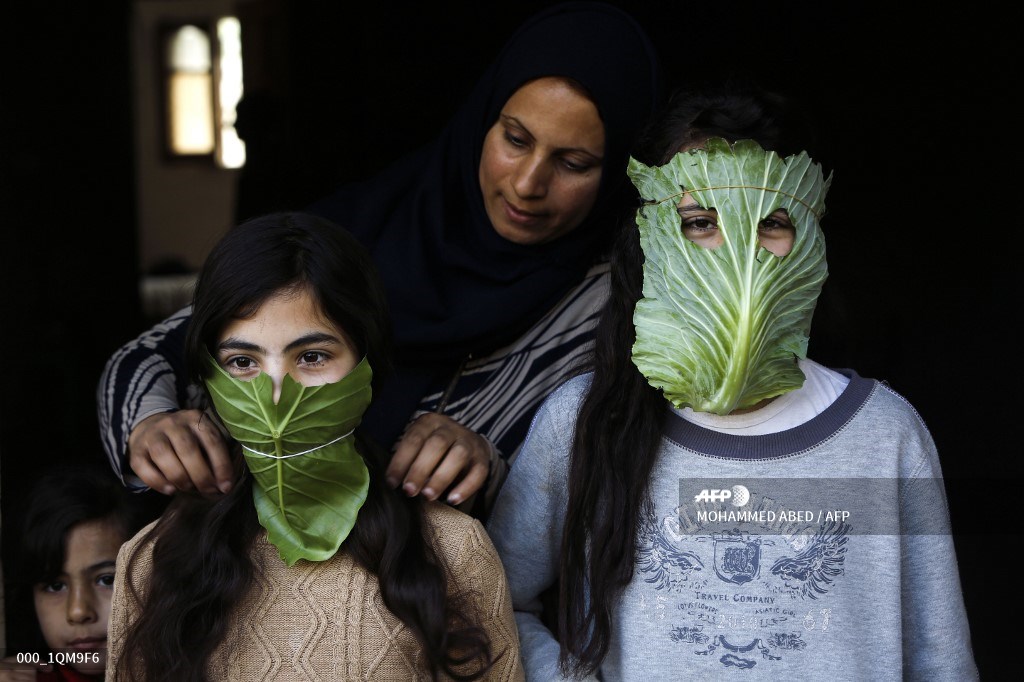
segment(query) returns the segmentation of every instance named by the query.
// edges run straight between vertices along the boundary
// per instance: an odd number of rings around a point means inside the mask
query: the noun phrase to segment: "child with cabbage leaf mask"
[[[602,310],[592,362],[544,400],[495,505],[487,527],[506,568],[524,644],[523,661],[531,678],[559,680],[561,675],[630,679],[717,679],[741,669],[748,679],[977,679],[934,442],[916,411],[888,386],[848,369],[831,369],[806,357],[812,313],[827,274],[820,219],[829,182],[808,154],[802,115],[768,92],[725,89],[678,93],[636,146],[628,172],[643,201],[634,218],[625,222],[613,252],[610,299]],[[843,521],[825,515],[786,523],[766,516],[839,503],[839,490],[865,506]],[[536,605],[555,584],[560,592],[556,612],[536,616]],[[884,495],[847,484],[853,481],[883,481]],[[883,516],[891,522],[882,532],[870,523]],[[899,533],[931,523],[928,533]]]
[[[498,679],[517,679],[518,647],[500,563],[487,540],[462,557],[469,535],[483,534],[478,522],[450,506],[397,494],[384,483],[387,453],[357,430],[372,396],[373,370],[386,366],[388,319],[384,293],[369,255],[350,233],[322,218],[298,212],[257,217],[230,230],[212,250],[197,280],[185,347],[192,380],[204,386],[211,405],[195,427],[201,432],[222,427],[233,439],[236,480],[229,493],[211,498],[180,492],[160,520],[125,544],[126,569],[118,572],[111,630],[112,679],[224,679],[223,665],[246,680],[269,665],[282,665],[288,674],[334,679],[372,676],[364,667],[385,658],[404,679],[460,675],[479,680],[500,659]],[[463,598],[466,580],[482,580],[487,599],[505,594],[504,608],[483,610],[473,597]],[[295,649],[304,651],[301,664],[293,661]],[[323,625],[312,632],[307,626],[312,619]],[[260,618],[263,613],[286,614],[274,619]],[[180,650],[201,652],[182,658]]]
[[[805,357],[812,314],[827,273],[823,235],[818,225],[828,185],[819,166],[805,152],[785,159],[748,139],[731,144],[720,138],[710,138],[704,147],[679,152],[665,165],[651,168],[633,159],[628,172],[646,203],[637,214],[644,265],[643,298],[637,303],[634,319],[636,331],[632,360],[642,374],[676,406],[723,415],[754,406],[802,385],[804,377],[794,361]]]
[[[268,532],[268,538],[290,565],[300,558],[317,561],[332,557],[350,531],[367,494],[369,479],[368,469],[354,446],[354,431],[370,401],[371,367],[346,332],[321,313],[313,292],[302,284],[275,292],[249,316],[232,319],[220,333],[204,384],[219,417],[242,449],[245,462],[254,480],[254,497],[261,524]]]

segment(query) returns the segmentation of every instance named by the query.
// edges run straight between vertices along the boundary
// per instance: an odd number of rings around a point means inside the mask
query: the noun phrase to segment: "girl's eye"
[[[304,365],[314,365],[316,366],[323,365],[328,358],[327,354],[320,351],[305,351],[300,357],[300,363]]]
[[[786,217],[774,214],[760,221],[758,226],[760,232],[771,232],[781,230],[793,230],[793,226]]]
[[[65,583],[57,581],[43,585],[43,591],[53,593],[60,592],[65,589]]]
[[[253,378],[260,373],[259,367],[255,359],[247,356],[230,356],[222,361],[222,365],[229,374],[239,379],[248,380]]]
[[[96,581],[98,585],[105,587],[112,587],[114,583],[115,578],[114,574],[104,574],[97,577]]]
[[[717,223],[713,219],[703,216],[686,219],[683,222],[683,226],[684,230],[695,232],[709,232],[717,229]]]
[[[228,359],[226,362],[227,367],[230,369],[245,371],[255,368],[255,363],[253,359],[245,356],[236,356]]]

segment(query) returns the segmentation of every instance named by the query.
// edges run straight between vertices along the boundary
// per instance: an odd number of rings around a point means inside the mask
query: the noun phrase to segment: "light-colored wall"
[[[195,269],[202,263],[209,249],[233,222],[238,171],[218,168],[211,162],[169,161],[164,157],[161,114],[159,30],[162,22],[183,21],[232,15],[234,3],[226,0],[135,0],[131,28],[133,64],[133,98],[135,129],[135,168],[140,271],[144,272],[163,258],[176,257]]]

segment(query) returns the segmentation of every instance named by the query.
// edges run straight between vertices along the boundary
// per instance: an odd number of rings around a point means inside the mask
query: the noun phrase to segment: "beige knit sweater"
[[[250,594],[238,605],[234,619],[235,625],[208,664],[208,679],[227,682],[314,680],[429,680],[429,676],[420,663],[421,651],[415,637],[383,604],[376,577],[359,566],[344,551],[325,562],[300,561],[288,568],[262,533],[254,544],[253,557],[264,567]],[[503,653],[485,679],[503,681],[524,679],[508,586],[500,559],[480,522],[459,511],[439,503],[427,503],[425,516],[439,557],[448,569],[450,592],[468,595],[491,639],[493,654]],[[137,617],[138,608],[126,590],[126,581],[143,595],[152,563],[152,546],[142,549],[132,575],[127,575],[128,558],[152,523],[123,546],[118,556],[109,630],[108,680],[119,658],[127,626]]]

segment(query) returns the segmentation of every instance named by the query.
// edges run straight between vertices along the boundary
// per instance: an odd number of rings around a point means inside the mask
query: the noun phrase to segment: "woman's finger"
[[[485,437],[452,421],[452,427],[458,434],[457,442],[450,448],[449,453],[425,488],[423,493],[435,493],[430,499],[435,499],[448,490],[446,499],[449,504],[457,505],[476,493],[485,483],[489,473],[493,448]]]
[[[222,494],[230,491],[234,478],[234,469],[226,442],[219,429],[207,418],[201,416],[197,423],[195,431],[213,474],[216,487]]]
[[[403,490],[408,496],[413,496],[419,493],[447,453],[454,440],[451,434],[443,429],[434,430],[423,442],[422,446],[410,466],[403,482]]]
[[[165,433],[162,438],[152,440],[148,452],[148,459],[173,486],[178,491],[189,491],[193,490],[191,479],[185,467],[181,461],[181,457]]]
[[[392,487],[397,487],[403,483],[413,462],[421,450],[426,439],[433,429],[427,425],[418,420],[410,424],[400,441],[385,473],[388,484]]]
[[[207,495],[220,494],[212,470],[204,452],[198,434],[194,432],[194,424],[186,429],[177,429],[167,433],[168,439],[175,454],[188,479],[188,484],[200,492]]]
[[[133,472],[140,480],[150,488],[166,495],[170,495],[174,493],[176,489],[174,485],[154,466],[148,458],[138,457],[140,458],[132,458],[130,465]]]
[[[479,461],[474,461],[469,471],[456,487],[449,492],[446,499],[449,504],[454,505],[458,505],[480,490],[486,481],[490,471],[490,463],[488,454],[488,458],[483,464]]]
[[[191,477],[182,462],[182,455],[191,451],[202,457],[199,442],[191,432],[191,424],[199,420],[201,412],[197,410],[181,410],[153,415],[140,422],[130,434],[128,444],[129,464],[133,472],[147,485],[166,494],[170,494],[176,490],[191,490],[193,486]]]

